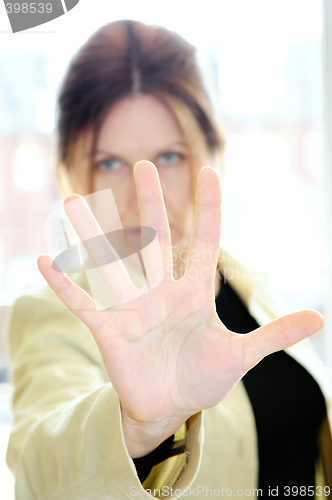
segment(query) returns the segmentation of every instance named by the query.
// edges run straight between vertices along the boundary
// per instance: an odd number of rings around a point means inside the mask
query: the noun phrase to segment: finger
[[[122,303],[135,297],[139,294],[138,289],[133,285],[126,269],[117,253],[104,234],[92,212],[83,197],[76,194],[68,196],[64,201],[64,208],[79,237],[91,259],[96,270],[110,294],[115,305]]]
[[[150,284],[160,282],[160,276],[167,278],[172,279],[173,275],[173,269],[171,247],[171,235],[161,187],[157,170],[153,163],[144,160],[135,164],[134,169],[134,176],[137,192],[141,218],[141,225],[153,228],[156,232],[158,239],[154,244],[144,248],[142,251],[148,280]],[[158,247],[155,245],[159,242]]]
[[[89,328],[91,332],[98,332],[105,321],[107,313],[103,311],[97,312],[97,304],[82,288],[77,285],[64,273],[56,271],[52,268],[52,259],[47,255],[42,255],[37,259],[38,268],[50,287],[56,294],[67,308],[72,312]],[[96,338],[96,342],[100,339]]]
[[[214,282],[220,244],[221,224],[221,190],[219,178],[215,170],[210,167],[203,167],[199,174],[197,188],[194,224],[190,242],[187,266],[185,276],[190,279],[195,279],[199,278]]]
[[[322,315],[316,311],[312,310],[303,310],[283,316],[247,334],[240,337],[244,344],[244,367],[246,372],[257,364],[264,356],[289,347],[309,336],[313,335],[323,328],[324,324],[324,319]]]

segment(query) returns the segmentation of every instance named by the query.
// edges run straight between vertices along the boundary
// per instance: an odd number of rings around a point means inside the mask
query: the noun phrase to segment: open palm
[[[175,431],[190,415],[219,404],[244,374],[268,354],[288,347],[321,329],[325,321],[318,312],[311,310],[301,311],[281,317],[244,336],[230,331],[221,322],[216,312],[214,284],[220,238],[221,218],[221,197],[219,177],[211,167],[204,167],[199,174],[196,199],[195,216],[186,271],[182,279],[174,280],[168,251],[171,246],[171,236],[157,171],[152,163],[143,160],[135,165],[134,174],[140,207],[141,225],[155,228],[162,254],[163,279],[159,284],[139,297],[121,260],[109,266],[102,264],[107,248],[111,251],[109,242],[105,239],[105,247],[94,251],[90,256],[101,278],[116,304],[126,303],[127,311],[119,314],[120,305],[115,305],[114,309],[91,312],[96,306],[95,301],[65,275],[54,271],[47,256],[41,256],[38,261],[40,270],[49,284],[66,306],[76,314],[89,328],[97,344],[111,382],[119,396],[124,420],[138,426],[149,425],[161,428],[159,442]],[[103,234],[86,202],[81,197],[80,210],[75,214],[68,214],[83,244],[90,234]],[[153,282],[160,269],[151,256],[144,256],[148,284]],[[72,201],[77,195],[71,195],[64,202]],[[205,255],[214,256],[207,261]]]

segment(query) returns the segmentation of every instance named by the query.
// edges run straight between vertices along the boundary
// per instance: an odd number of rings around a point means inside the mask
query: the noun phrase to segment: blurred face
[[[133,166],[140,160],[148,160],[154,163],[158,171],[163,192],[172,238],[172,246],[188,247],[193,221],[193,205],[191,197],[191,173],[188,157],[188,152],[182,132],[174,116],[167,106],[155,97],[148,95],[137,95],[127,97],[117,102],[107,115],[99,134],[96,146],[96,155],[94,159],[93,188],[94,192],[108,188],[112,190],[123,227],[140,225],[140,215],[133,174]]]

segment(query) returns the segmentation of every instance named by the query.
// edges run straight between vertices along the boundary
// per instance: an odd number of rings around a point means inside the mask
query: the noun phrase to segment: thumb
[[[243,336],[243,341],[245,344],[245,356],[243,368],[247,371],[257,364],[262,358],[272,353],[289,347],[309,336],[313,335],[322,329],[324,325],[324,318],[320,313],[314,310],[303,310],[280,317],[265,325]]]

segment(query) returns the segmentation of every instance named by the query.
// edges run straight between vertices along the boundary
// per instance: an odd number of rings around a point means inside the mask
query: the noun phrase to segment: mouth
[[[141,226],[128,226],[130,227],[126,227],[127,232],[129,232],[129,233],[137,236],[141,236]]]

